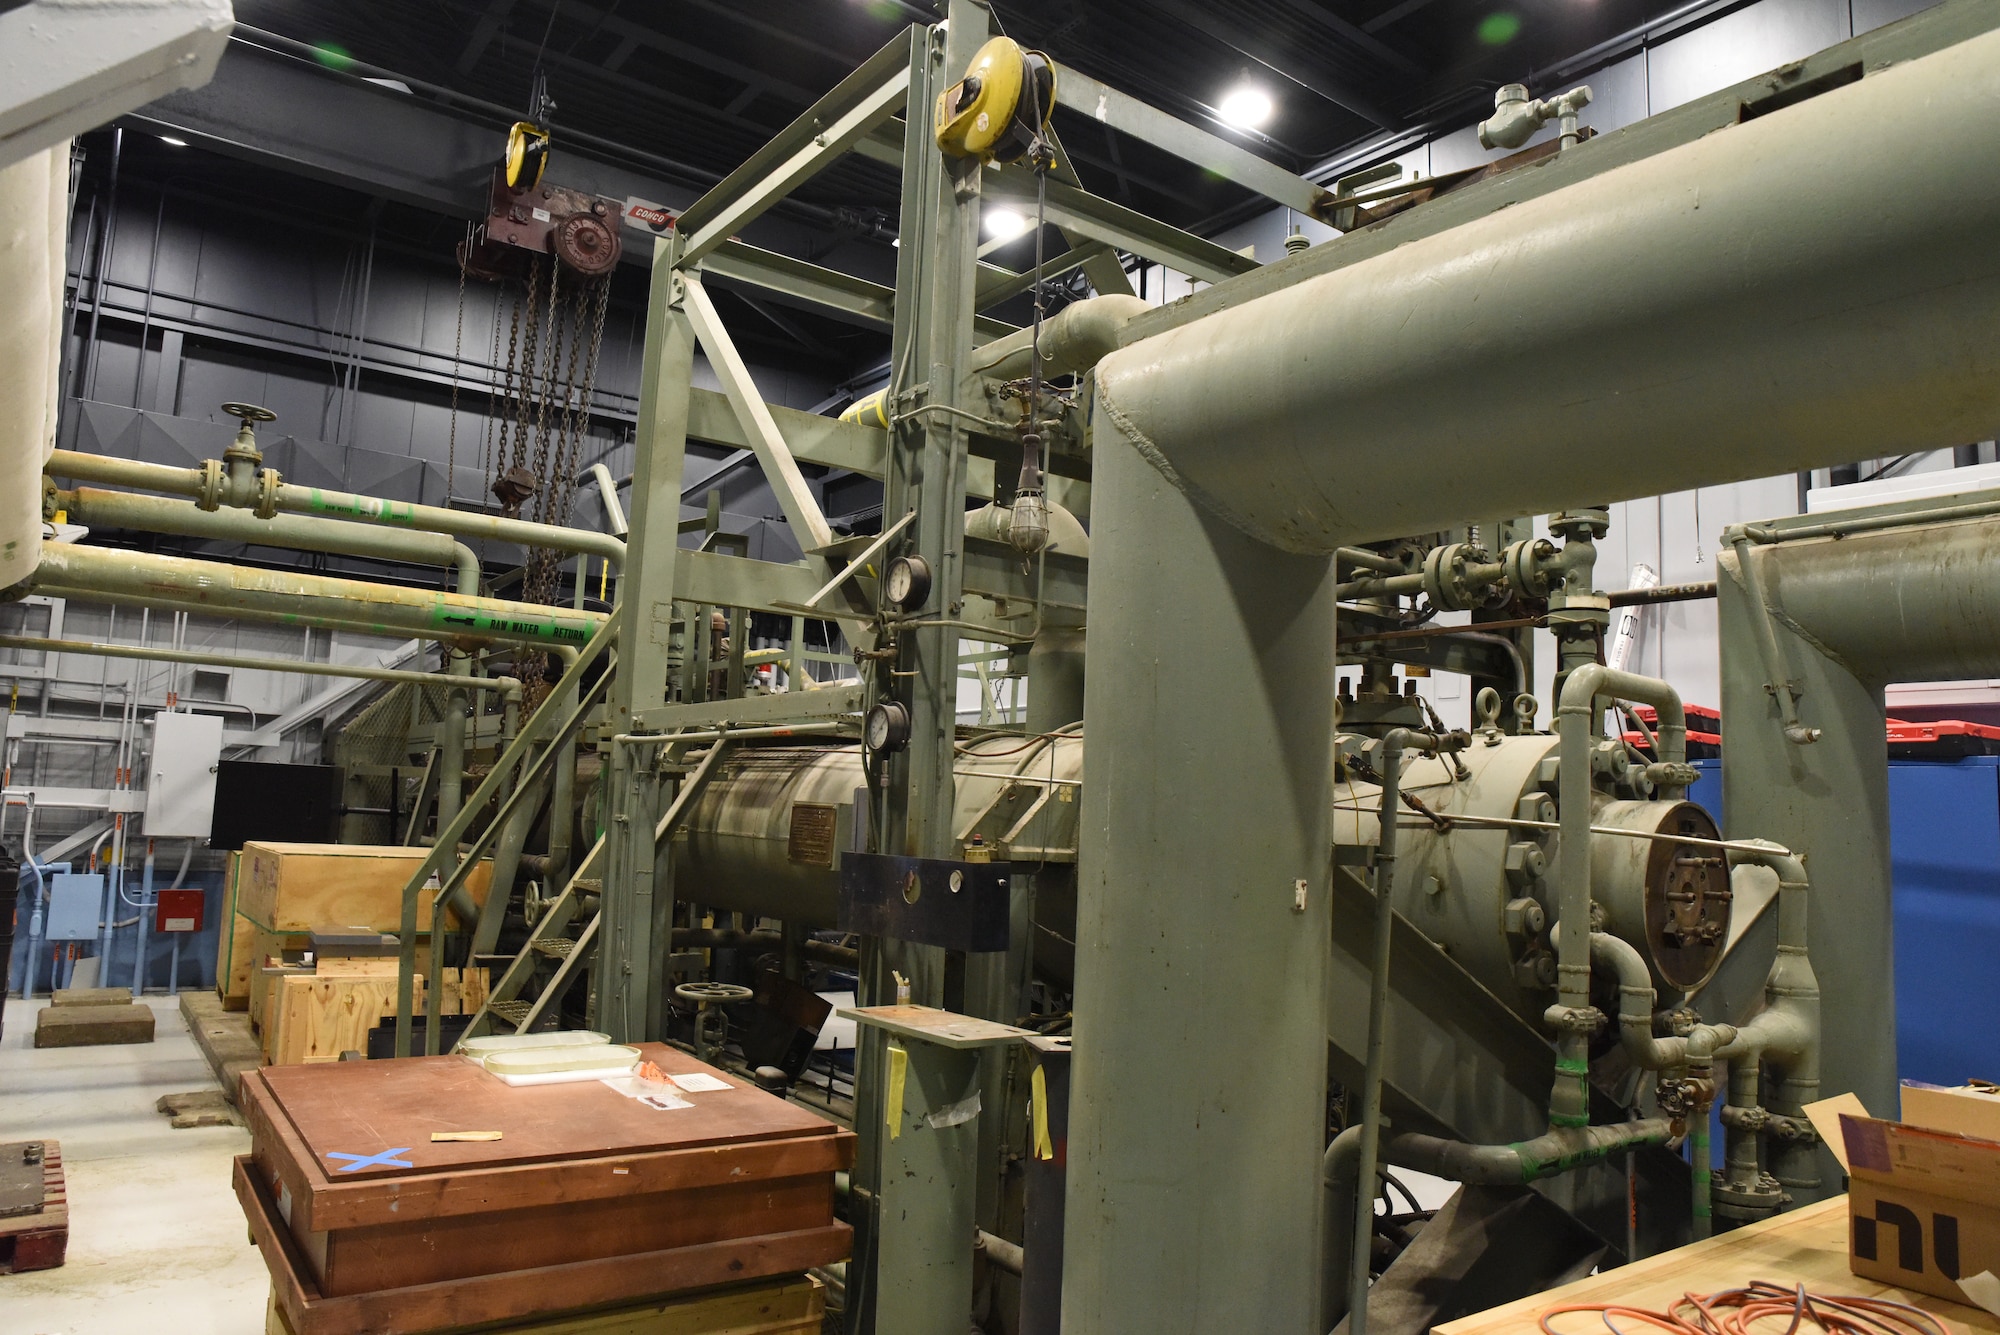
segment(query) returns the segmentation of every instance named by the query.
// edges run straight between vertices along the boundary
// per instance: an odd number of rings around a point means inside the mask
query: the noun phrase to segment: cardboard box
[[[2000,1097],[1973,1087],[1958,1089],[1905,1086],[1902,1122],[1841,1114],[1841,1142],[1850,1176],[1850,1269],[1859,1276],[1964,1303],[1974,1301],[1959,1281],[2000,1273]]]

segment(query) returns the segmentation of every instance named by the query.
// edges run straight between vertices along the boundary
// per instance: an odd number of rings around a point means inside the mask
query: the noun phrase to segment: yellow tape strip
[[[1034,1068],[1031,1078],[1031,1109],[1034,1152],[1037,1159],[1050,1162],[1055,1157],[1048,1122],[1047,1095],[1043,1068],[1039,1065]]]
[[[887,1049],[888,1064],[887,1095],[885,1100],[887,1133],[890,1140],[899,1138],[902,1128],[908,1060],[908,1052],[892,1044]]]

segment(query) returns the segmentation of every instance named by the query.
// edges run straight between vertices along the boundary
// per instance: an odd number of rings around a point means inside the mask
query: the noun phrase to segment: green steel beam
[[[907,66],[899,63],[852,101],[843,95],[853,76],[754,156],[750,165],[758,169],[746,180],[742,168],[696,203],[677,225],[686,240],[683,262],[691,266],[850,149],[872,129],[903,108],[909,84]],[[899,55],[894,42],[880,54]]]
[[[635,714],[662,701],[666,692],[677,588],[679,485],[684,469],[695,337],[682,305],[674,233],[656,243],[642,373],[631,512],[632,551],[627,562],[621,607],[627,612],[606,719],[613,733],[632,731]],[[662,906],[671,917],[671,884],[660,886],[652,834],[660,811],[660,778],[650,751],[614,746],[607,762],[604,793],[608,819],[594,1023],[620,1041],[656,1038],[656,949]]]
[[[828,129],[854,108],[869,101],[892,81],[906,86],[911,30],[907,29],[898,34],[680,215],[676,228],[686,237],[706,230],[717,220],[734,214],[744,201],[768,194],[771,181],[785,174],[785,164],[799,154],[827,148]],[[858,132],[856,139],[871,132],[882,118],[869,119]],[[787,190],[778,190],[775,197],[781,197]]]
[[[740,354],[736,349],[698,276],[690,272],[682,273],[684,310],[735,414],[749,436],[750,446],[802,552],[820,552],[831,544],[833,538],[820,506]]]
[[[1047,182],[1046,215],[1049,222],[1065,231],[1137,254],[1204,282],[1218,283],[1260,267],[1255,260],[1066,183],[1052,178]],[[994,197],[1007,199],[1032,213],[1037,202],[1034,175],[1023,168],[1011,167],[989,175],[984,186]]]
[[[894,289],[858,277],[731,239],[710,252],[702,264],[704,272],[735,282],[752,285],[857,318],[862,323],[885,327],[893,323]]]
[[[700,267],[707,273],[792,297],[856,319],[870,325],[886,327],[893,324],[895,289],[863,278],[730,240],[709,254]],[[974,331],[983,339],[996,339],[1016,331],[1017,326],[982,315]],[[1022,276],[996,266],[981,265],[982,277],[996,285],[1020,280]]]
[[[1180,120],[1065,65],[1057,65],[1057,102],[1298,212],[1317,218],[1333,199],[1323,187],[1282,168],[1236,144]]]

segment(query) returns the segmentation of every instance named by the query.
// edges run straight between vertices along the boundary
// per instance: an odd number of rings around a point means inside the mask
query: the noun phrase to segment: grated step
[[[533,940],[529,945],[536,953],[551,958],[560,959],[565,958],[573,952],[577,944],[576,940],[566,937],[547,937]]]
[[[490,1012],[517,1026],[527,1019],[532,1009],[531,1003],[517,1000],[499,1001],[495,1000],[486,1003]]]

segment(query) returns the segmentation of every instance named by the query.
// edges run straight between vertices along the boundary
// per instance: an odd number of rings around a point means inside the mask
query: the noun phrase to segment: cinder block
[[[150,1009],[142,1005],[128,1003],[124,1005],[96,1006],[50,1006],[38,1012],[34,1047],[39,1048],[150,1043],[155,1037],[155,1017]]]
[[[123,1006],[133,1004],[131,991],[125,988],[101,987],[58,989],[52,994],[52,1004],[56,1006]]]

